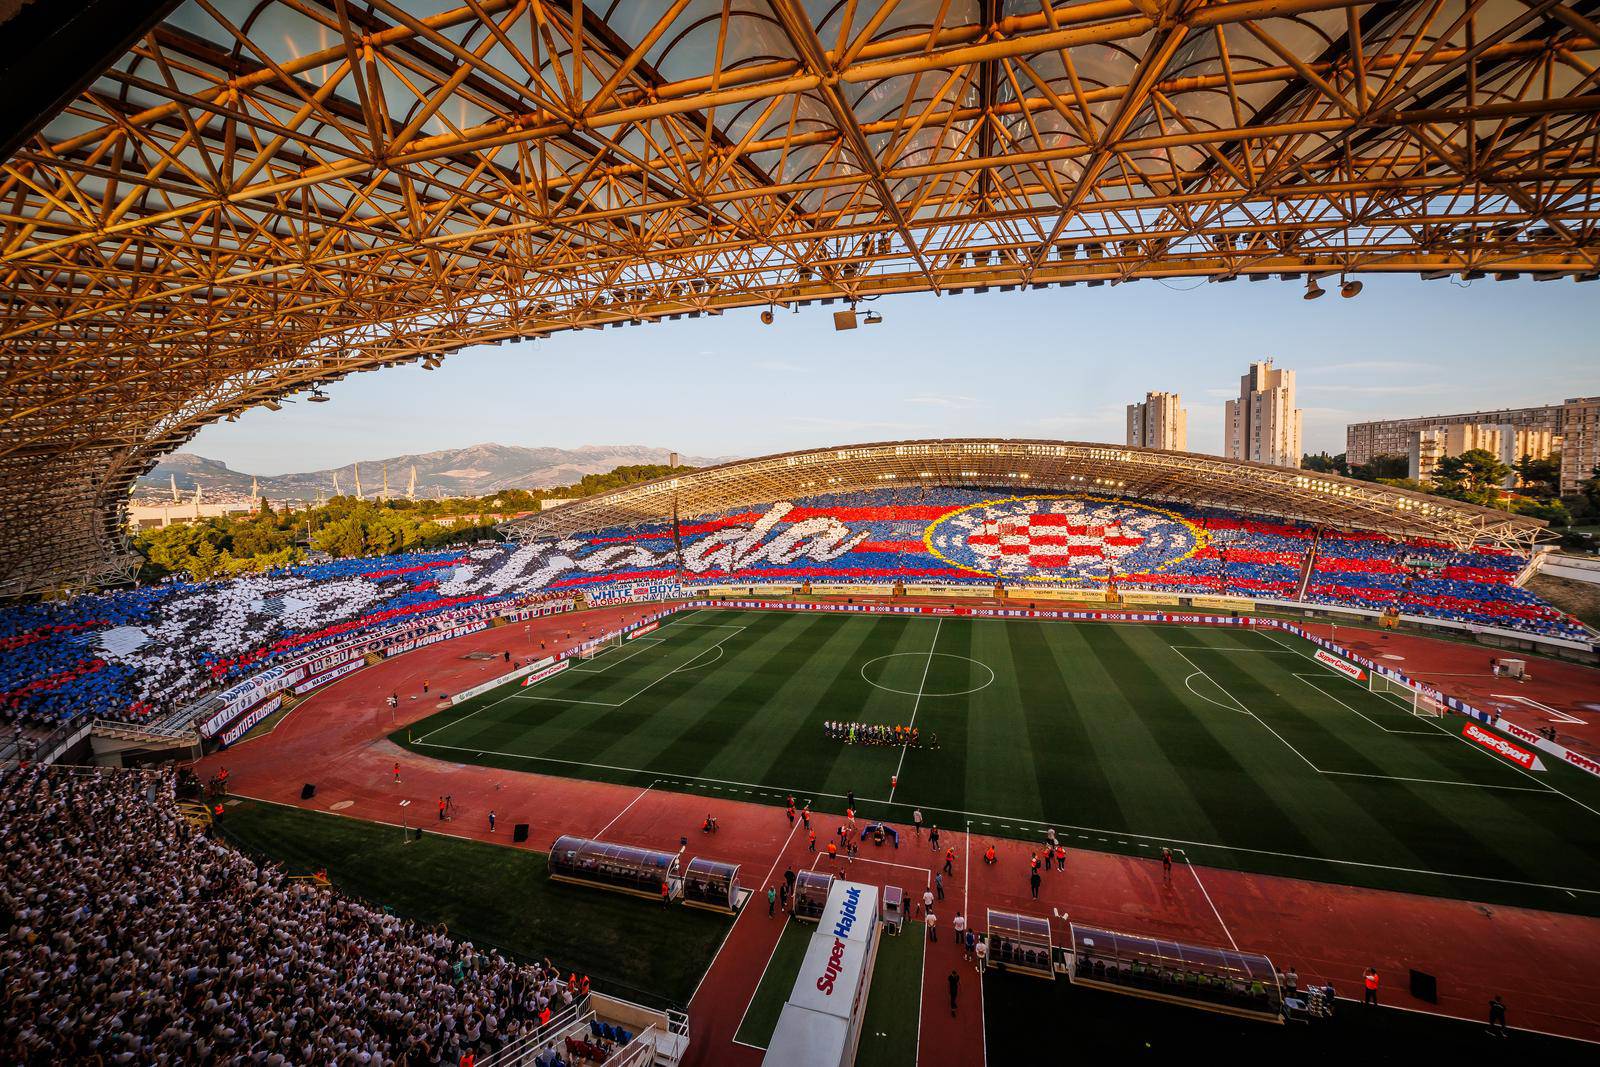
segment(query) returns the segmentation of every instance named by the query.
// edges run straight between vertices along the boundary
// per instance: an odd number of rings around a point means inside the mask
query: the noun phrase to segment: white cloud
[[[904,403],[929,405],[953,409],[972,407],[980,402],[975,398],[956,395],[919,395],[905,398]]]

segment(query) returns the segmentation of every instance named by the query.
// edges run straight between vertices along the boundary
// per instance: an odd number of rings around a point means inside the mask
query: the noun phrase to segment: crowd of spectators
[[[273,662],[400,621],[420,619],[539,593],[557,593],[612,583],[678,579],[743,584],[770,582],[993,584],[995,575],[929,551],[929,529],[960,510],[1016,496],[1016,490],[917,486],[819,496],[683,518],[676,531],[665,521],[601,530],[552,542],[516,543],[367,559],[345,559],[208,583],[175,582],[14,609],[0,615],[0,724],[21,718],[46,726],[80,712],[135,722],[259,671]],[[1589,637],[1581,624],[1514,583],[1528,557],[1488,547],[1467,549],[1369,532],[1327,530],[1211,509],[1166,505],[1128,509],[1151,544],[1189,546],[1176,560],[1137,548],[1113,568],[1119,588],[1316,602],[1400,613],[1577,640]],[[1072,565],[1029,568],[1029,558],[1007,556],[1003,577],[1008,581],[1103,590],[1106,572],[1077,574]],[[967,527],[950,527],[957,549]],[[1040,500],[1040,509],[1072,506]]]
[[[0,948],[0,977],[7,1009],[0,1021],[0,1061],[24,1065],[84,1064],[455,1065],[523,1037],[572,1001],[553,964],[519,965],[325,888],[291,879],[277,866],[260,864],[179,817],[170,773],[36,768],[0,772],[0,922],[8,932]]]

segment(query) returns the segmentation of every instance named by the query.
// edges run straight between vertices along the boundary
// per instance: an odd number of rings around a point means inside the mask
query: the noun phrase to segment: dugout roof
[[[360,370],[448,354],[469,343],[723,311],[909,292],[1120,282],[1182,276],[1220,281],[1347,272],[1523,272],[1556,279],[1596,273],[1600,38],[1593,0],[244,0],[0,0],[0,183],[0,594],[125,574],[121,509],[134,478],[209,422]]]
[[[865,444],[794,452],[725,464],[573,501],[509,522],[501,528],[512,537],[546,538],[644,522],[670,521],[675,511],[682,518],[763,503],[831,493],[924,486],[1014,488],[1017,493],[1068,492],[1217,507],[1262,517],[1439,540],[1459,546],[1485,543],[1527,552],[1546,525],[1542,521],[1371,482],[1196,454],[1088,443],[1023,440],[963,439]]]

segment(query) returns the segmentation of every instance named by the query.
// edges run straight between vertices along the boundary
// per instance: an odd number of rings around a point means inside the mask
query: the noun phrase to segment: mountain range
[[[619,466],[668,463],[669,449],[635,445],[588,445],[573,449],[486,444],[360,462],[359,473],[363,495],[371,499],[381,492],[386,467],[390,496],[405,495],[415,467],[417,497],[482,496],[512,488],[537,489],[570,484],[589,474],[605,473]],[[135,495],[142,499],[169,498],[173,484],[186,502],[198,486],[205,498],[249,497],[254,480],[261,495],[272,501],[308,502],[334,494],[336,476],[338,491],[349,496],[355,492],[356,464],[316,471],[268,476],[235,471],[220,461],[185,452],[176,452],[164,458],[136,483]],[[727,458],[680,456],[682,465],[698,467],[724,462]]]

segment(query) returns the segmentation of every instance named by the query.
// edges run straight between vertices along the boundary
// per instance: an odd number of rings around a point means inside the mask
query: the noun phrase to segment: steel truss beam
[[[421,15],[402,0],[189,0],[0,165],[0,573],[0,590],[33,591],[122,568],[119,513],[132,479],[209,422],[298,389],[477,342],[769,305],[1014,286],[1361,272],[1494,272],[1590,278],[1600,269],[1600,50],[1592,4],[1579,0],[1102,0],[1005,5],[988,0],[854,0],[818,9],[788,0],[585,4],[584,0],[466,0],[456,9]]]

